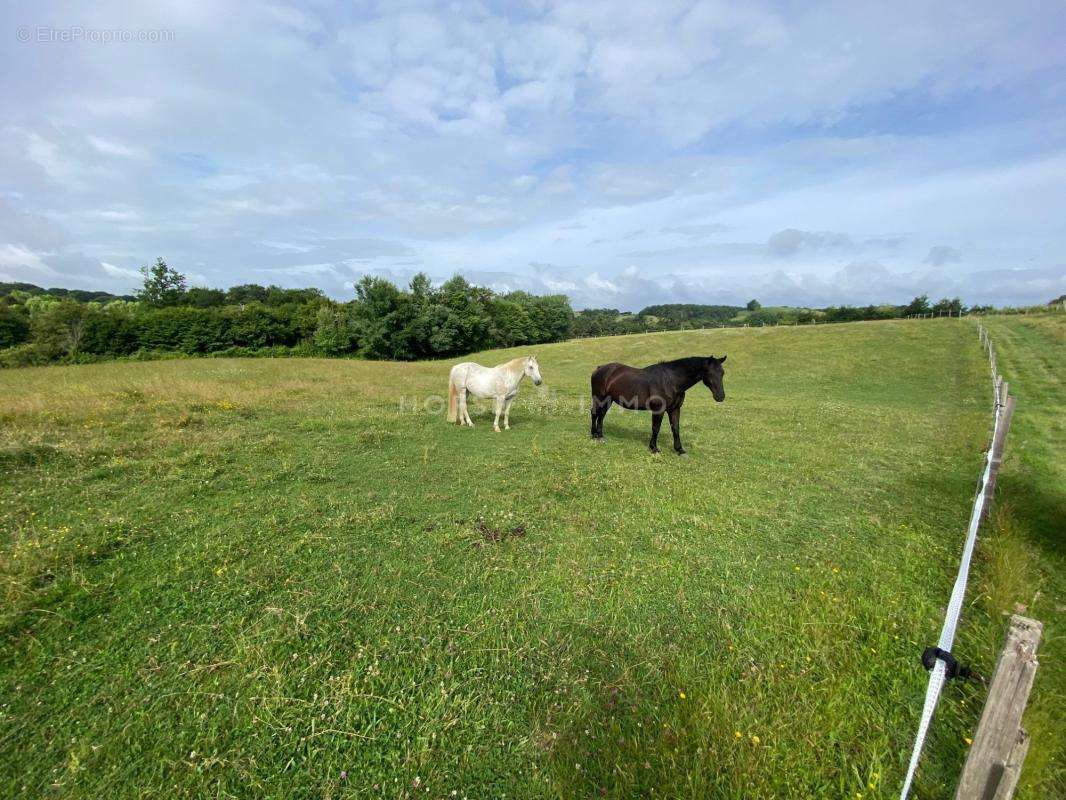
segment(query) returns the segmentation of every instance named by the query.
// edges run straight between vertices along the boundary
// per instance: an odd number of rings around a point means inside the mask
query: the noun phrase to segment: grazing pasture
[[[523,382],[506,432],[492,432],[490,407],[472,408],[473,430],[445,423],[449,362],[399,364],[336,360],[183,360],[0,371],[0,796],[77,798],[278,798],[895,797],[927,683],[918,655],[937,639],[991,422],[987,365],[971,321],[955,319],[683,332],[575,341],[536,348],[544,386]],[[981,541],[956,652],[987,675],[999,650],[1006,612],[1021,602],[1048,626],[1028,721],[1035,738],[1019,796],[1050,797],[1063,788],[1060,712],[1063,698],[1063,400],[1064,326],[1049,317],[989,319],[1017,407],[992,534]],[[589,439],[589,376],[594,366],[615,360],[640,365],[694,354],[728,355],[722,404],[699,383],[688,393],[683,419],[687,460],[647,452],[648,415],[616,410],[605,420],[603,447]],[[979,684],[948,686],[920,770],[916,797],[949,798],[984,697]],[[529,352],[509,349],[470,357],[490,366]]]

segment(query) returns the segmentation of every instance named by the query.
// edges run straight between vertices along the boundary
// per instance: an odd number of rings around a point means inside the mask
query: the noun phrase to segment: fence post
[[[1028,734],[1020,725],[1038,665],[1036,652],[1042,633],[1042,623],[1019,615],[1012,615],[1005,644],[995,668],[986,702],[955,795],[955,800],[1011,800],[1029,744]]]
[[[1004,394],[1006,398],[1001,411],[1000,423],[992,443],[990,457],[990,467],[988,480],[984,488],[985,502],[983,513],[985,517],[989,515],[997,480],[998,472],[1002,462],[1006,436],[1010,426],[1015,404],[1015,398],[1006,394],[1004,385]]]

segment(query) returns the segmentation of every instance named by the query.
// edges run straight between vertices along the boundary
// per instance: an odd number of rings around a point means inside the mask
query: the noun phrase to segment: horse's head
[[[539,386],[542,382],[542,378],[540,373],[539,366],[536,356],[529,356],[525,358],[523,370],[525,375],[531,378],[534,384]]]
[[[709,390],[710,390],[716,402],[724,402],[725,396],[723,379],[724,373],[723,363],[726,361],[727,356],[723,356],[719,359],[709,355],[705,360],[702,380]]]

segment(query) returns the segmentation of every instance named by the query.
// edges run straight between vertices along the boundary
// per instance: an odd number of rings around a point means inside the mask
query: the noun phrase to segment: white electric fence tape
[[[995,397],[993,435],[986,457],[986,464],[974,503],[960,565],[948,606],[938,645],[941,650],[950,652],[952,647],[965,595],[970,564],[986,502],[985,491],[992,468],[993,448],[998,432],[1001,416],[1001,400],[999,396],[998,377],[995,371],[995,358],[991,343],[981,327],[982,340],[988,345]],[[931,720],[945,680],[946,664],[938,657],[931,671],[919,726],[905,779],[899,800],[907,800]]]

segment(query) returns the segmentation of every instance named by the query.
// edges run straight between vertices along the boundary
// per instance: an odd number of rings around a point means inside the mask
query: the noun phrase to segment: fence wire
[[[958,572],[952,592],[938,643],[939,649],[950,652],[953,644],[965,596],[970,565],[977,538],[977,534],[987,501],[986,490],[992,470],[993,451],[1000,427],[1002,406],[1005,399],[1000,397],[1000,380],[997,372],[994,348],[984,327],[979,325],[979,337],[988,350],[994,397],[994,417],[992,437],[986,456],[984,469],[974,502]],[[905,779],[900,794],[900,800],[905,800],[909,795],[931,721],[945,681],[946,663],[938,658],[931,670],[919,725]]]

